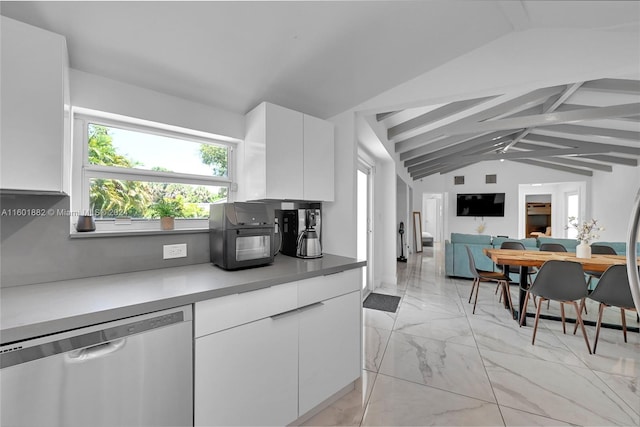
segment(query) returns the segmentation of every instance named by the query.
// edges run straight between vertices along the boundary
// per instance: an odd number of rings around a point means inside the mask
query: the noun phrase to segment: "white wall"
[[[605,230],[599,233],[602,241],[626,241],[626,237],[634,199],[640,188],[640,167],[614,166],[614,173],[595,172],[592,180],[591,197],[591,216],[599,220]]]
[[[513,162],[490,161],[472,165],[447,174],[430,176],[414,182],[415,193],[421,197],[423,193],[449,193],[449,204],[445,219],[447,227],[444,238],[449,240],[450,232],[471,233],[477,233],[476,228],[484,221],[485,227],[483,234],[519,236],[519,227],[518,215],[520,204],[518,199],[520,183],[553,183],[577,180],[575,175],[559,171],[545,170],[542,174],[540,168]],[[505,217],[456,217],[455,206],[457,193],[495,193],[505,193]],[[485,174],[497,174],[497,184],[485,184]],[[465,185],[454,185],[454,176],[465,176]]]
[[[450,196],[449,212],[446,216],[447,228],[445,239],[449,238],[451,232],[476,233],[476,227],[481,222],[480,218],[457,217],[455,210],[455,194],[471,192],[505,192],[505,218],[485,218],[485,234],[523,237],[524,226],[520,209],[524,206],[524,196],[519,200],[519,184],[543,183],[543,187],[535,187],[523,193],[536,194],[542,192],[553,194],[552,206],[563,206],[561,198],[566,191],[578,188],[585,203],[581,210],[586,218],[596,218],[606,229],[600,233],[601,241],[624,241],[634,198],[640,186],[640,167],[614,166],[612,172],[594,172],[594,177],[587,177],[505,161],[507,162],[484,162],[447,174],[428,177],[414,183],[415,193],[420,195],[424,192],[448,192]],[[563,226],[565,213],[559,208],[553,211],[553,235],[560,237],[564,235]],[[485,173],[497,173],[498,184],[484,184]],[[453,178],[457,175],[465,175],[465,185],[453,185]],[[579,181],[585,183],[578,186]],[[557,183],[572,183],[563,185]]]
[[[323,251],[328,253],[355,258],[357,254],[357,219],[356,215],[357,205],[357,151],[354,112],[346,112],[329,119],[335,126],[335,150],[334,154],[335,180],[335,202],[323,202]]]
[[[390,158],[387,161],[376,161],[374,180],[374,216],[373,221],[374,227],[373,231],[374,237],[374,289],[382,285],[393,285],[397,284],[396,269],[396,258],[395,251],[389,251],[399,246],[397,242],[398,228],[396,221],[396,203],[390,203],[395,197],[389,199],[390,195],[395,195],[395,164]]]
[[[72,69],[70,75],[70,82],[73,106],[90,109],[167,124],[238,139],[244,139],[244,116],[202,104],[189,101],[169,95],[142,88],[81,71]]]

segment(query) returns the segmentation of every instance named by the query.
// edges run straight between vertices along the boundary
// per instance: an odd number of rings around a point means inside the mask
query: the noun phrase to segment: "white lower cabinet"
[[[359,290],[345,295],[324,301],[318,306],[312,306],[305,310],[301,310],[299,314],[299,414],[301,416],[346,386],[360,376],[360,310],[361,298]]]
[[[361,372],[361,315],[360,268],[341,273],[304,280],[246,293],[232,295],[196,303],[195,308],[194,418],[195,426],[282,425],[290,424],[358,378]]]
[[[195,350],[195,364],[194,421],[196,426],[247,426],[286,425],[298,417],[298,319],[295,313],[274,318],[270,317],[196,339]]]

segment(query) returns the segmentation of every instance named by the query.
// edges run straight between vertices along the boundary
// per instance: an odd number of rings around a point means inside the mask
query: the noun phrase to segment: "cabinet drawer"
[[[337,273],[304,280],[298,282],[298,306],[300,307],[320,301],[328,299],[354,291],[360,290],[362,282],[362,272],[361,268],[357,268]]]
[[[226,296],[195,303],[195,338],[209,334],[294,309],[297,307],[297,292],[298,282],[293,282],[254,291]]]

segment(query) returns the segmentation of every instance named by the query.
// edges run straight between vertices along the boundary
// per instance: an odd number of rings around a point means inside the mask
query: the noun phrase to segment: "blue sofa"
[[[476,266],[479,270],[492,271],[496,269],[494,264],[483,252],[483,248],[499,248],[504,241],[518,241],[524,244],[525,248],[529,250],[537,250],[536,239],[532,238],[524,239],[513,239],[501,237],[494,237],[487,235],[480,235],[457,233],[451,233],[451,240],[445,242],[445,271],[447,276],[472,278],[469,268],[468,256],[464,245],[469,246],[473,255]],[[519,281],[519,274],[510,274],[513,281]]]

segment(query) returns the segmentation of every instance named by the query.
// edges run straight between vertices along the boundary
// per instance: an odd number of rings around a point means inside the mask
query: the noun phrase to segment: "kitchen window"
[[[168,201],[179,208],[175,223],[175,229],[208,229],[209,204],[227,202],[232,184],[234,143],[231,139],[156,123],[139,121],[119,116],[83,113],[74,114],[74,176],[72,196],[71,224],[75,225],[74,216],[90,214],[94,217],[97,231],[127,231],[160,230],[157,206],[159,202]]]

